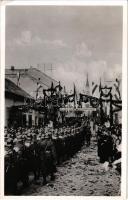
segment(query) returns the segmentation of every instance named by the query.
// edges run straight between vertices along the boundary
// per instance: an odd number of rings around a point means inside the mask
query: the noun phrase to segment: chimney
[[[13,66],[11,66],[11,70],[14,71],[15,69],[15,67]]]

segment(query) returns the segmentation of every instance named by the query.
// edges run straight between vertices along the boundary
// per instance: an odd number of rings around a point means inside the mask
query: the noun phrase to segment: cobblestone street
[[[119,196],[120,194],[120,176],[116,170],[112,168],[107,171],[103,168],[103,165],[99,163],[97,155],[97,147],[94,138],[90,147],[86,147],[86,145],[84,145],[80,151],[71,159],[65,162],[59,166],[57,168],[56,177],[55,181],[49,181],[49,182],[46,186],[36,185],[32,183],[29,188],[28,188],[21,194],[24,195],[38,195],[49,196],[47,195],[56,196],[66,196],[64,195],[71,196],[69,195],[78,196]]]

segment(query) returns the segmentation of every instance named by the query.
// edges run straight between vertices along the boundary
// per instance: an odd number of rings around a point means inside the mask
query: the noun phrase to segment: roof
[[[17,73],[20,72],[20,76],[23,76],[25,79],[25,76],[29,77],[31,79],[36,82],[38,82],[39,81],[42,85],[43,87],[43,85],[48,88],[52,86],[51,85],[52,81],[54,85],[57,85],[58,83],[57,81],[44,73],[36,68],[30,67],[31,68],[21,69],[14,69],[16,68],[12,69],[14,70],[8,69],[5,70],[6,77],[12,77],[13,75],[13,78],[17,77]],[[40,82],[39,80],[40,78]]]
[[[38,82],[41,86],[41,87],[38,92],[40,97],[41,96],[43,95],[43,89],[47,89],[51,87],[52,81],[54,86],[58,85],[58,82],[52,78],[36,68],[31,67],[29,68],[23,69],[13,68],[15,67],[8,69],[6,67],[5,72],[5,74],[6,78],[10,80],[16,84],[17,84],[17,82],[19,74],[20,74],[19,83],[20,83],[20,87],[33,97],[36,98],[37,88],[37,84]]]
[[[26,98],[31,98],[32,100],[32,97],[26,92],[19,87],[14,83],[11,81],[7,79],[5,79],[5,93],[10,93],[15,95],[18,96]]]

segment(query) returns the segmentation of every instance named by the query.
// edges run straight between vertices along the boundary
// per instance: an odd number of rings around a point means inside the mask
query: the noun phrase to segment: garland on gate
[[[98,108],[98,107],[100,103],[99,99],[95,98],[96,97],[91,97],[90,100],[90,105],[94,108]]]

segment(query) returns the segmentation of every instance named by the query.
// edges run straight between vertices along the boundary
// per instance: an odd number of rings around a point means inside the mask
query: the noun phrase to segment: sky
[[[45,6],[6,6],[6,66],[10,68],[11,64],[17,68],[28,68],[32,66],[44,71],[44,63],[45,65],[45,73],[46,73],[59,81],[69,89],[73,87],[74,82],[80,91],[85,87],[87,72],[90,83],[93,81],[98,84],[101,77],[102,80],[110,80],[115,79],[121,74],[122,64],[122,7],[118,6]],[[53,70],[49,70],[52,64]]]

